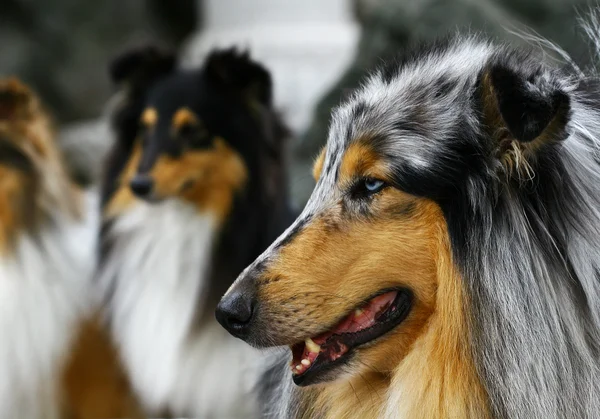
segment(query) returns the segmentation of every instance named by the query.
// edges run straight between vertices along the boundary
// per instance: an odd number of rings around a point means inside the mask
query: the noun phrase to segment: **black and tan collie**
[[[219,304],[217,317],[233,334],[258,347],[289,345],[291,350],[266,413],[283,418],[600,418],[600,80],[595,73],[584,73],[571,62],[559,66],[537,51],[524,51],[472,37],[454,39],[419,51],[373,73],[351,98],[334,111],[327,144],[313,170],[318,184],[300,217],[238,279]]]
[[[250,393],[256,374],[251,365],[257,364],[258,354],[226,333],[214,319],[214,310],[220,297],[243,269],[269,245],[292,219],[288,216],[283,148],[286,131],[273,110],[270,75],[263,67],[235,50],[214,51],[200,69],[178,70],[173,56],[154,47],[146,47],[126,52],[111,64],[111,76],[122,88],[123,102],[117,106],[113,117],[117,140],[110,159],[103,200],[103,243],[100,279],[108,293],[112,329],[133,384],[149,414],[221,418],[252,417],[256,415],[256,403]]]
[[[15,79],[0,80],[0,418],[54,419],[67,417],[75,419],[128,416],[136,418],[136,411],[108,337],[97,324],[90,291],[96,256],[95,247],[98,226],[97,207],[93,193],[84,193],[69,180],[56,145],[50,120],[36,96],[25,86]]]

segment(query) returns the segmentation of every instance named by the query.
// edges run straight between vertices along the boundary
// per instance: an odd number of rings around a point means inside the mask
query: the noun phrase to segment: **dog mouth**
[[[300,386],[310,385],[324,380],[327,373],[346,362],[351,355],[354,349],[371,342],[389,332],[403,321],[407,316],[410,310],[412,299],[412,293],[407,289],[383,291],[372,297],[365,303],[356,308],[331,329],[323,333],[291,346],[293,357],[290,365],[294,383]]]

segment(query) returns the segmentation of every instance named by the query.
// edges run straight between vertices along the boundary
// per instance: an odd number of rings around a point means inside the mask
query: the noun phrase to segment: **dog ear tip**
[[[491,94],[496,97],[489,103],[495,103],[496,112],[500,115],[505,126],[516,140],[523,143],[529,143],[543,135],[549,128],[556,129],[566,125],[570,102],[570,96],[558,86],[554,85],[547,77],[540,77],[542,69],[533,69],[530,74],[520,72],[511,68],[504,63],[489,66],[485,71],[483,79],[489,84],[489,89],[483,90],[485,95]],[[553,121],[560,117],[559,127]]]
[[[155,43],[151,42],[147,42],[142,44],[124,49],[111,60],[108,65],[108,74],[113,83],[118,84],[124,81],[134,73],[136,68],[145,65],[151,65],[159,69],[160,72],[169,72],[176,66],[176,56],[174,52]]]

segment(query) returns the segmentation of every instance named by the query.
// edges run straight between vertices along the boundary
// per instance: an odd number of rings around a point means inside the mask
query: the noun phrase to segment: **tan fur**
[[[178,197],[184,199],[197,207],[199,211],[212,211],[221,221],[225,220],[232,206],[235,193],[243,187],[247,180],[247,169],[240,155],[229,146],[223,138],[215,137],[211,148],[198,151],[194,150],[187,150],[179,158],[173,158],[166,155],[160,156],[149,174],[155,182],[155,193],[159,199]],[[129,162],[120,179],[121,185],[109,204],[107,208],[107,216],[111,217],[121,212],[135,201],[134,197],[129,188],[129,182],[136,173],[142,151],[141,146],[137,145]]]
[[[64,372],[63,383],[65,403],[69,418],[80,419],[127,418],[134,419],[143,417],[131,390],[129,383],[118,360],[118,355],[109,335],[98,319],[92,319],[83,325],[75,342]]]
[[[321,174],[324,162],[326,149],[324,146],[319,153],[319,154],[315,160],[313,167],[312,174],[316,182],[318,180]]]
[[[431,418],[464,417],[483,418],[489,416],[486,397],[473,365],[470,350],[466,308],[460,277],[451,260],[448,233],[441,209],[432,201],[412,196],[390,187],[383,190],[372,199],[370,220],[345,216],[341,204],[330,207],[319,214],[283,248],[258,281],[259,298],[276,344],[293,344],[329,329],[367,298],[383,289],[402,286],[411,289],[415,295],[412,310],[403,323],[371,345],[356,349],[354,356],[338,380],[299,390],[310,407],[305,417],[338,418]],[[359,142],[347,150],[340,168],[339,186],[343,187],[357,178],[368,176],[387,179],[387,169],[369,147]],[[317,159],[315,173],[319,174],[323,159]]]
[[[175,130],[179,130],[183,127],[189,125],[195,125],[199,123],[196,114],[188,108],[184,107],[179,109],[174,115],[172,119],[172,126]]]
[[[156,125],[158,121],[158,117],[159,117],[157,110],[154,108],[146,108],[143,112],[141,116],[141,122],[145,127],[150,128]]]
[[[348,148],[341,163],[340,168],[339,176],[341,184],[345,184],[359,177],[371,177],[380,178],[385,181],[387,177],[387,169],[378,164],[378,157],[366,143],[359,140]]]

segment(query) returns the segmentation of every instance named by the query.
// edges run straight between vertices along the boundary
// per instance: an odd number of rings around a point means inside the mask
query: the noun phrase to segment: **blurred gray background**
[[[93,183],[97,180],[103,154],[110,145],[111,137],[105,116],[108,101],[114,92],[106,75],[106,65],[111,56],[129,46],[153,40],[179,51],[182,66],[196,66],[212,47],[237,45],[249,49],[254,57],[267,65],[272,72],[275,83],[276,103],[294,134],[290,146],[292,195],[296,204],[301,205],[307,198],[313,185],[308,171],[312,160],[325,140],[330,110],[359,83],[365,72],[417,42],[431,40],[457,30],[482,31],[494,38],[522,42],[506,30],[527,27],[561,46],[581,65],[588,64],[588,44],[577,25],[577,18],[588,10],[588,1],[578,0],[169,0],[105,0],[100,2],[69,0],[0,0],[0,76],[16,75],[35,88],[54,116],[60,130],[60,141],[74,175],[83,183]]]

